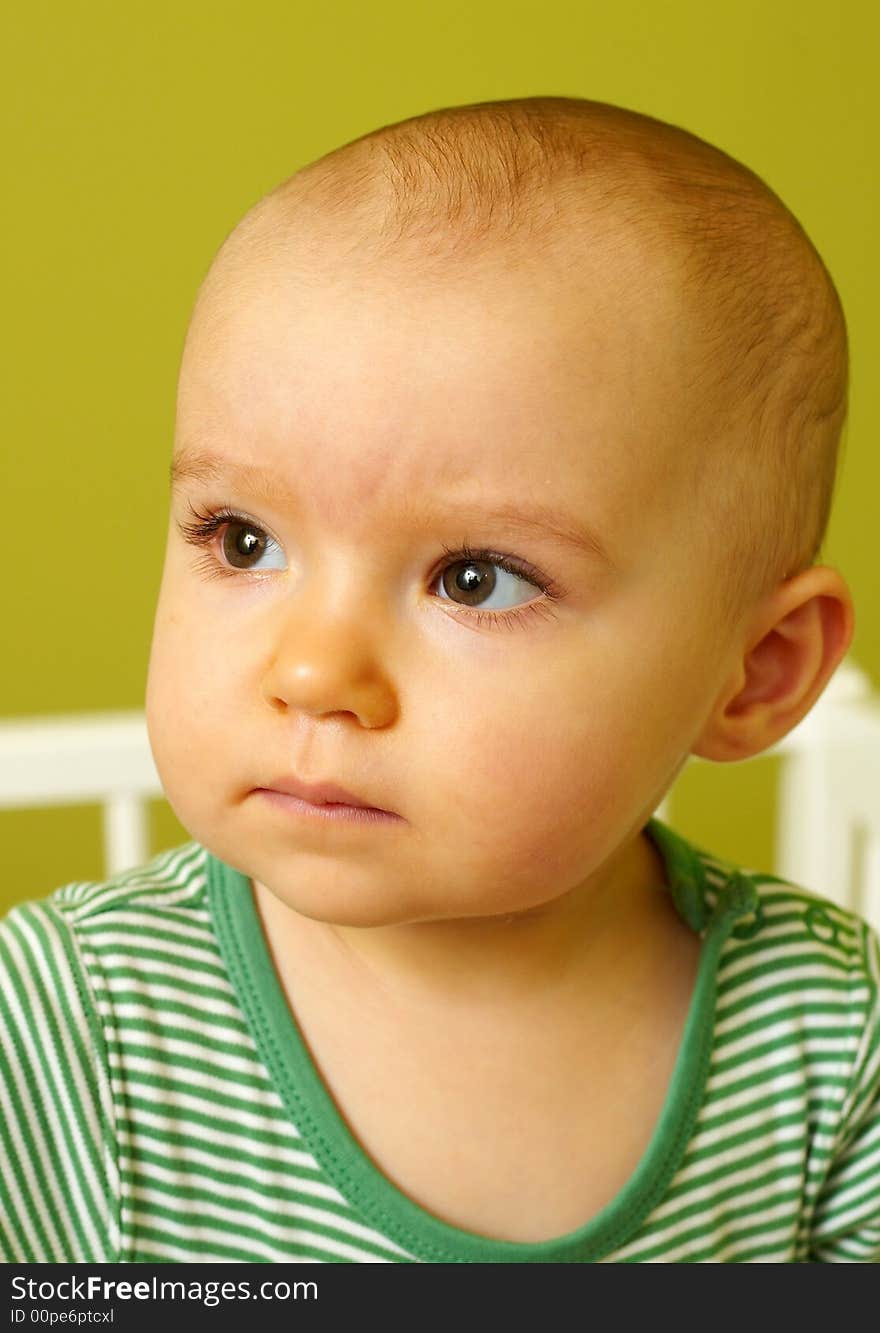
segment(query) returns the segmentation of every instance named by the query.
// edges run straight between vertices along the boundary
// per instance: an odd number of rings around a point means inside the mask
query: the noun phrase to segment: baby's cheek
[[[201,669],[193,651],[176,642],[173,635],[165,634],[154,639],[150,660],[145,701],[145,710],[150,745],[159,775],[170,802],[180,818],[179,806],[186,804],[187,793],[200,791],[215,770],[209,740],[211,730],[209,685],[200,677]],[[215,709],[214,732],[220,723]]]
[[[616,751],[600,749],[597,737],[587,741],[571,725],[564,731],[558,719],[544,719],[542,725],[521,726],[503,733],[487,729],[471,753],[463,809],[469,823],[468,835],[475,854],[503,867],[505,873],[528,875],[538,869],[561,868],[577,862],[595,841],[600,840],[615,807],[616,796],[624,782],[617,770]]]
[[[531,801],[522,807],[519,827],[511,830],[504,842],[511,852],[508,871],[512,878],[546,877],[563,885],[568,885],[588,871],[594,858],[603,854],[614,819],[613,801],[607,786],[580,771],[568,781],[554,783],[551,776],[544,782],[538,774]]]

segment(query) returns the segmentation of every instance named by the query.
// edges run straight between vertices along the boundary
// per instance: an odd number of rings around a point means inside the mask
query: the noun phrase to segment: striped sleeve
[[[880,1263],[880,941],[874,932],[864,926],[866,939],[865,957],[873,1001],[861,1044],[837,1146],[830,1171],[817,1201],[811,1245],[811,1259],[816,1262],[859,1262]]]
[[[116,1258],[118,1230],[113,1190],[107,1184],[115,1179],[112,1107],[103,1040],[85,969],[67,920],[51,899],[17,905],[0,922],[0,1258],[5,1262],[107,1262]]]

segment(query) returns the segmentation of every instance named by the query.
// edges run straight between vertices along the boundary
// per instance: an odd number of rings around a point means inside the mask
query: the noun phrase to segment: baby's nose
[[[345,614],[311,611],[303,605],[286,615],[269,648],[262,684],[264,697],[275,708],[282,711],[302,711],[315,716],[350,712],[364,726],[371,728],[388,725],[397,713],[396,696],[376,623],[370,624],[366,608]]]

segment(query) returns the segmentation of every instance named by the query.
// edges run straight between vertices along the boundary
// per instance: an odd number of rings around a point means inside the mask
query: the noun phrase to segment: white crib
[[[789,881],[812,888],[859,912],[880,930],[880,695],[864,672],[849,657],[843,661],[813,710],[782,742],[746,763],[777,755],[782,759],[777,808],[774,872]],[[110,875],[148,860],[147,802],[163,794],[150,749],[142,710],[27,717],[0,721],[0,810],[74,804],[98,804],[102,810],[105,872]],[[668,821],[675,787],[655,812]],[[694,756],[688,763],[705,762]]]

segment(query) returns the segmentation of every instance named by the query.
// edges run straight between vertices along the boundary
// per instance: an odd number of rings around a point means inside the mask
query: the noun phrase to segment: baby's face
[[[190,835],[304,915],[341,924],[372,925],[517,913],[624,872],[637,836],[692,747],[718,688],[719,651],[704,632],[709,580],[689,539],[686,428],[675,387],[686,369],[664,304],[634,285],[596,280],[575,295],[548,268],[424,284],[350,274],[336,282],[287,278],[281,270],[256,270],[217,306],[218,322],[191,337],[181,372],[175,456],[198,454],[217,460],[216,480],[183,478],[175,488],[149,671],[146,712],[153,751],[169,801]],[[399,818],[357,824],[293,813],[265,797],[278,775],[338,783]],[[203,545],[186,541],[180,526],[226,508],[238,515]],[[574,534],[592,529],[608,558]],[[259,486],[234,469],[259,472]]]

